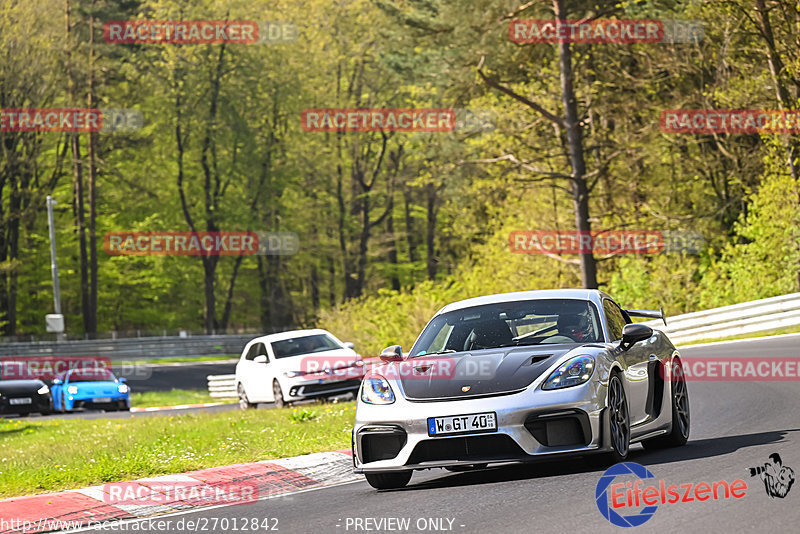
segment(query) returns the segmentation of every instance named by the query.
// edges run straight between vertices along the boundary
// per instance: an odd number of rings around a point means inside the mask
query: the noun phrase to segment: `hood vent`
[[[533,355],[531,358],[530,364],[532,365],[547,359],[554,355],[552,354],[536,354],[538,355]]]

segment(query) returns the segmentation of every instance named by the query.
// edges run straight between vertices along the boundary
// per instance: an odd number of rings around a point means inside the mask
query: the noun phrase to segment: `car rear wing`
[[[663,309],[661,306],[659,310],[624,310],[628,315],[632,317],[636,317],[656,319],[661,319],[666,327],[667,324]]]

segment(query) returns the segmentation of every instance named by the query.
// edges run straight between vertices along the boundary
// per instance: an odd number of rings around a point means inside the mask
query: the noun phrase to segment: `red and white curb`
[[[187,491],[178,499],[176,493],[165,493],[159,488],[170,487],[223,487],[242,484],[254,489],[253,500],[358,480],[361,476],[354,473],[349,449],[281,459],[254,462],[205,469],[183,473],[89,487],[61,492],[0,500],[0,534],[42,532],[71,528],[115,520],[142,518],[220,503],[198,503],[197,497],[187,498]],[[127,502],[112,498],[108,491],[116,484],[134,489],[141,488],[150,496],[146,504],[133,500]]]
[[[164,411],[179,410],[210,407],[226,405],[230,405],[234,403],[215,402],[213,403],[187,404],[171,406],[159,407],[135,408],[131,408],[130,412],[134,413]]]

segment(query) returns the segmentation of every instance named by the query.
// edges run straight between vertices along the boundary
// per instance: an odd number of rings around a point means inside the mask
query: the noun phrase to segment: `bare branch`
[[[479,67],[477,72],[486,85],[490,86],[522,103],[538,112],[551,121],[563,127],[566,127],[564,119],[551,113],[535,102],[525,97],[502,85],[495,78],[486,76],[481,67]],[[483,57],[480,64],[483,65]]]

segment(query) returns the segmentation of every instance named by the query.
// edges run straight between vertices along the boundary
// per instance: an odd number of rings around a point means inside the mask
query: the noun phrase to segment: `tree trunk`
[[[96,337],[97,329],[98,295],[98,263],[96,233],[96,205],[97,201],[96,186],[97,177],[96,158],[96,146],[97,132],[89,132],[88,154],[89,166],[89,239],[90,282],[87,327],[87,331],[91,337]],[[95,107],[94,82],[95,53],[94,46],[94,17],[90,15],[89,22],[90,29],[89,34],[90,60],[88,84],[88,106],[91,110]]]
[[[565,123],[571,168],[572,168],[571,186],[576,226],[582,239],[591,233],[591,224],[589,220],[589,194],[585,177],[586,172],[581,129],[579,122],[573,83],[572,59],[570,44],[565,40],[558,43],[562,100],[565,112]],[[580,266],[583,288],[595,289],[598,287],[596,261],[591,250],[586,251],[582,250],[580,256]],[[556,18],[564,22],[567,17],[563,0],[553,0]]]
[[[393,198],[390,197],[388,209],[389,211],[386,221],[386,231],[388,239],[388,243],[389,247],[387,255],[387,259],[390,266],[390,279],[393,291],[400,291],[401,287],[398,271],[399,261],[398,263],[397,241],[395,235],[393,209],[394,205]]]
[[[75,224],[78,232],[79,244],[81,311],[83,323],[84,334],[90,334],[90,310],[89,295],[88,266],[85,219],[84,194],[83,171],[80,151],[79,134],[70,134],[72,151],[74,180],[73,185],[73,206],[75,218]]]
[[[426,209],[427,207],[426,228],[427,274],[429,280],[435,280],[437,269],[437,265],[438,261],[436,257],[435,244],[436,220],[436,208],[437,194],[435,185],[431,182],[426,185]]]
[[[411,212],[412,203],[411,190],[405,187],[403,192],[404,200],[404,206],[405,224],[406,236],[409,252],[409,262],[413,263],[417,261],[417,236],[414,221]]]

